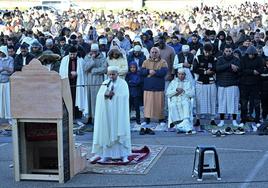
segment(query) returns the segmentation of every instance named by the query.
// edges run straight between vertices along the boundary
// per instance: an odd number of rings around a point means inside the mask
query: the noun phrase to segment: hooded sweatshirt
[[[258,54],[256,48],[253,46],[249,46],[247,49],[244,57],[242,57],[241,62],[241,71],[240,84],[243,85],[252,85],[259,84],[260,82],[260,75],[263,71],[263,63],[262,58],[257,55]],[[255,75],[254,73],[254,69],[255,70],[259,72],[259,75]],[[254,58],[252,59],[249,58],[249,55],[254,55]]]

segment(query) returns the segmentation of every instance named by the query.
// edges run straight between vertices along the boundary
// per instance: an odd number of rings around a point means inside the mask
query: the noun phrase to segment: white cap
[[[109,66],[108,68],[108,72],[114,71],[112,72],[118,72],[119,70],[118,66]]]
[[[47,45],[53,45],[53,40],[51,39],[47,39],[46,42]]]
[[[185,69],[183,68],[179,68],[177,72],[180,73],[185,73]]]
[[[135,45],[133,49],[134,51],[139,52],[141,51],[141,46],[137,45]]]
[[[100,38],[99,41],[100,46],[101,44],[105,44],[106,46],[107,42],[107,39],[105,38]]]
[[[99,51],[99,47],[97,43],[92,43],[91,46],[91,51]]]
[[[189,45],[183,45],[182,48],[182,52],[189,52],[190,50],[190,49]]]

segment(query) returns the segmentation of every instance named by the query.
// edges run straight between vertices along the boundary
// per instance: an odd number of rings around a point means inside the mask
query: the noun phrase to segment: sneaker
[[[237,126],[243,128],[245,124],[242,122]]]
[[[141,128],[142,126],[143,128],[148,124],[146,122],[142,122],[141,124]]]
[[[127,156],[126,156],[124,157],[122,157],[123,164],[124,163],[130,162],[129,161]]]
[[[189,135],[196,134],[196,131],[192,130],[190,130],[186,132],[186,135]]]
[[[141,125],[136,123],[137,124],[134,124],[133,128],[130,130],[135,131],[139,131],[141,129]]]
[[[92,162],[96,162],[102,158],[98,155],[95,155],[89,159],[91,163]]]
[[[146,133],[144,128],[141,128],[139,132],[140,135],[145,135]]]
[[[145,133],[145,134],[154,135],[155,135],[155,133],[152,129],[148,128],[146,128]]]
[[[234,127],[239,127],[239,125],[236,120],[234,120],[233,119],[232,124]]]
[[[162,131],[166,130],[167,126],[166,128],[166,123],[162,122],[158,124],[154,130],[157,131]]]
[[[224,121],[222,119],[219,124],[216,126],[220,127],[223,127],[224,125]]]
[[[238,127],[238,128],[234,130],[234,134],[240,135],[245,134],[245,132],[244,128],[240,127]]]
[[[233,131],[231,127],[226,127],[228,128],[225,128],[224,132],[225,130],[225,134],[229,135],[233,134]]]
[[[215,126],[217,126],[216,122],[214,121],[216,120],[211,120],[210,125]]]
[[[252,124],[251,128],[252,126],[252,131],[255,132],[257,132],[258,128],[256,124],[256,126]]]
[[[261,123],[256,123],[256,127],[259,128],[261,125]]]

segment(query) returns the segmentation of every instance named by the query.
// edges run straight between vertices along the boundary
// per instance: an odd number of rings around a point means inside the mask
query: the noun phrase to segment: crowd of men
[[[62,78],[69,78],[73,102],[75,120],[84,116],[89,122],[94,123],[96,99],[99,88],[107,76],[107,67],[112,66],[118,67],[118,75],[128,83],[130,108],[136,111],[136,126],[141,135],[148,134],[155,134],[151,124],[151,119],[159,119],[159,124],[154,130],[163,130],[169,127],[174,127],[179,131],[191,133],[193,127],[201,127],[201,114],[207,114],[211,120],[209,124],[221,127],[225,125],[226,114],[232,115],[232,125],[238,127],[244,127],[246,122],[254,122],[252,127],[254,131],[261,125],[261,121],[267,119],[268,109],[268,19],[268,4],[260,4],[247,2],[238,6],[230,6],[226,8],[202,6],[180,12],[161,12],[144,10],[136,11],[126,9],[119,12],[86,10],[70,10],[61,14],[54,12],[43,12],[35,10],[21,11],[17,8],[12,11],[3,13],[0,22],[0,94],[0,118],[11,119],[9,92],[9,78],[14,71],[19,71],[34,58],[39,59],[48,69],[59,72]],[[144,121],[141,123],[140,106],[144,106]],[[220,114],[220,121],[217,125],[215,119],[216,114]],[[237,116],[241,110],[241,118],[237,121]],[[85,87],[73,87],[77,85],[85,85]],[[196,116],[195,122],[192,115]]]

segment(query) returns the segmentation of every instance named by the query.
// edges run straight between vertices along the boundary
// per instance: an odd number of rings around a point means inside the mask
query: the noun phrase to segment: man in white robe
[[[109,79],[105,80],[99,90],[97,95],[94,124],[93,142],[92,151],[95,155],[91,160],[94,160],[101,156],[101,162],[105,162],[111,158],[114,159],[122,159],[123,162],[128,162],[128,157],[131,153],[130,121],[129,114],[129,93],[128,86],[125,80],[121,79],[118,75],[118,67],[114,66],[110,66],[108,69],[108,73]]]
[[[167,88],[167,90],[166,94],[169,99],[168,110],[169,108],[169,124],[173,124],[176,128],[178,132],[193,133],[192,130],[193,126],[191,121],[192,111],[191,98],[194,97],[194,88],[190,80],[186,78],[185,68],[180,68],[177,73],[178,77],[179,78],[174,78]]]
[[[85,82],[85,74],[83,70],[83,66],[84,62],[83,58],[79,58],[77,55],[77,49],[73,46],[70,50],[69,55],[65,56],[61,61],[59,72],[60,75],[62,79],[67,78],[69,78],[70,83],[71,87],[71,91],[74,90],[76,91],[72,92],[76,96],[72,96],[73,102],[73,109],[75,112],[75,107],[78,107],[79,111],[81,111],[82,112],[84,116],[88,116],[88,97],[87,90],[84,86]]]

